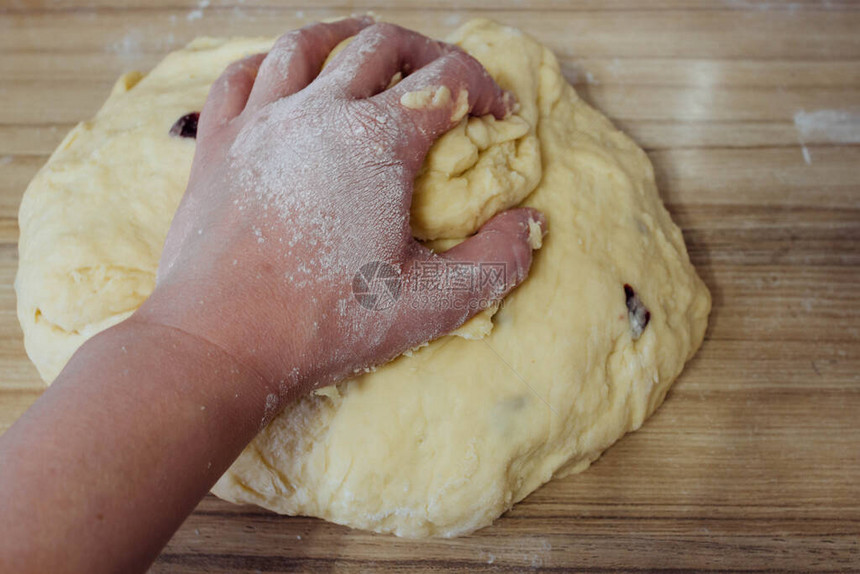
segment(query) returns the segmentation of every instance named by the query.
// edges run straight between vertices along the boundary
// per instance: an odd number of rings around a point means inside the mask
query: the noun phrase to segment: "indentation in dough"
[[[42,325],[47,327],[58,334],[78,335],[80,331],[74,330],[66,330],[47,320],[42,312],[40,308],[36,308],[34,315],[34,323],[38,325]]]
[[[133,88],[144,78],[145,74],[138,71],[131,71],[124,74],[115,82],[110,95],[112,97],[128,92]]]

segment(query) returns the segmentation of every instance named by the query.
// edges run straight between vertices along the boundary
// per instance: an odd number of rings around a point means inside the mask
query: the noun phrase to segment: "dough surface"
[[[305,397],[287,408],[249,446],[212,490],[223,499],[258,504],[281,513],[311,515],[355,527],[413,537],[460,535],[485,526],[547,480],[583,470],[622,435],[638,428],[662,401],[670,385],[703,341],[711,297],[689,262],[682,236],[660,201],[647,155],[578,96],[563,78],[552,52],[515,29],[476,19],[449,37],[481,61],[502,86],[516,93],[521,110],[506,121],[468,117],[436,143],[418,177],[413,208],[414,234],[440,249],[473,232],[495,212],[520,203],[543,210],[550,224],[527,281],[495,309],[483,313],[453,336],[443,337],[372,372]],[[123,75],[97,117],[74,128],[29,186],[20,208],[18,311],[28,353],[45,380],[50,382],[85,339],[127,317],[150,294],[163,241],[187,181],[195,142],[167,135],[176,118],[202,107],[209,86],[229,62],[270,47],[272,39],[203,39],[169,56],[150,73]],[[636,339],[624,286],[629,284],[651,315]]]

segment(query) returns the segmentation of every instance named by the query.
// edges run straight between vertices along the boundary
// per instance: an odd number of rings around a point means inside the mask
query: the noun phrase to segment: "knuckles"
[[[379,22],[368,27],[359,34],[358,39],[361,40],[364,38],[376,38],[386,40],[393,40],[404,36],[407,32],[407,30],[397,25],[386,22]]]
[[[286,53],[297,52],[301,52],[311,46],[316,35],[314,31],[314,26],[310,26],[291,31],[283,35],[278,39],[273,47],[272,52],[282,52]]]

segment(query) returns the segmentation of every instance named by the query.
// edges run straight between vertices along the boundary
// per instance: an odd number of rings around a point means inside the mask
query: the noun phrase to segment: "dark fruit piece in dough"
[[[628,316],[631,328],[633,340],[637,340],[647,326],[650,320],[650,312],[641,301],[633,289],[629,284],[625,284],[624,288],[626,299],[626,304],[628,311]]]
[[[199,112],[191,112],[179,118],[170,129],[169,134],[172,136],[196,139],[199,116]]]

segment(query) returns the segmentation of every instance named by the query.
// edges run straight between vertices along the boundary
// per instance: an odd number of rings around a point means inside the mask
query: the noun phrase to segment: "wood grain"
[[[17,207],[25,186],[71,126],[95,112],[120,72],[146,68],[197,35],[272,35],[314,20],[369,9],[390,20],[439,36],[472,16],[486,16],[521,27],[548,44],[558,53],[566,76],[583,95],[644,146],[653,161],[664,200],[683,231],[693,260],[714,294],[714,309],[705,344],[671,391],[664,406],[639,431],[622,439],[585,473],[545,485],[489,528],[465,538],[416,542],[366,533],[308,518],[289,518],[207,497],[169,544],[152,572],[325,572],[517,571],[860,572],[860,127],[860,3],[848,1],[560,0],[501,1],[490,8],[483,2],[364,1],[232,0],[132,0],[50,1],[7,0],[0,9],[0,371],[0,433],[39,396],[42,386],[22,347],[12,286],[16,265]]]

